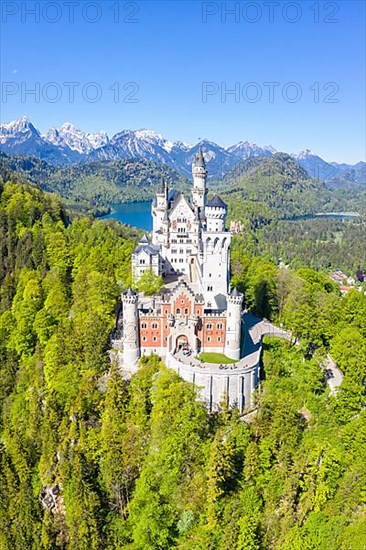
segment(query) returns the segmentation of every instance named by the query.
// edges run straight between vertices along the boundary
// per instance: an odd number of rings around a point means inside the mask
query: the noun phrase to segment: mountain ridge
[[[105,131],[92,133],[81,131],[68,121],[57,128],[51,127],[46,134],[42,134],[26,116],[9,123],[0,125],[0,151],[9,154],[17,154],[34,156],[50,163],[62,166],[99,160],[110,161],[130,158],[141,159],[166,164],[185,177],[190,177],[192,160],[199,147],[204,150],[210,179],[220,179],[237,165],[250,158],[263,157],[271,157],[278,152],[272,145],[262,146],[249,141],[241,141],[226,148],[206,139],[201,140],[196,144],[187,144],[180,141],[171,142],[154,130],[142,129],[136,130],[124,129],[110,137]],[[353,165],[345,163],[328,162],[306,148],[303,152],[290,154],[312,177],[331,182],[336,187],[366,183],[366,163],[361,161]]]

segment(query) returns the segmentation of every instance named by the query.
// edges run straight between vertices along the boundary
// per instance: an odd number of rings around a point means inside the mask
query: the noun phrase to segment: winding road
[[[330,389],[331,395],[334,395],[337,391],[343,380],[343,374],[330,355],[328,354],[326,359],[322,364],[327,383]]]
[[[259,318],[248,312],[247,311],[244,315],[243,347],[243,355],[247,356],[258,350],[263,336],[271,336],[291,340],[292,336],[291,332],[276,326],[267,320]],[[323,369],[326,381],[330,389],[330,394],[335,395],[343,380],[343,374],[330,355],[328,354],[325,360],[320,365]]]

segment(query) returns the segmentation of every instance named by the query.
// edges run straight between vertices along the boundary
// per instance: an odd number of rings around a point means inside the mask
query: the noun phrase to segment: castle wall
[[[166,365],[176,371],[184,380],[193,384],[198,389],[199,397],[211,412],[219,409],[223,399],[226,397],[230,407],[238,406],[240,412],[249,409],[253,406],[253,392],[257,389],[259,382],[260,359],[262,347],[251,357],[251,366],[238,369],[239,370],[218,370],[217,366],[207,367],[203,368],[197,367],[192,367],[179,361],[169,353],[166,354],[165,359]]]

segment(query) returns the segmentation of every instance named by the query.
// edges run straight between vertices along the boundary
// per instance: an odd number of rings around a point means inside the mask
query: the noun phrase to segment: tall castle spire
[[[207,171],[204,157],[203,152],[201,146],[198,152],[195,156],[192,166],[193,183],[193,188],[192,193],[193,197],[193,201],[198,207],[203,208],[205,205],[207,197],[206,181],[208,172]]]
[[[205,169],[206,169],[206,166],[204,157],[203,153],[202,148],[200,145],[199,150],[195,157],[194,162],[194,166],[197,167],[201,167]]]

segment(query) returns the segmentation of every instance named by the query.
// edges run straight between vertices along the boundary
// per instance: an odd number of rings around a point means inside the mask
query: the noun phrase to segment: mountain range
[[[123,130],[109,138],[106,132],[94,133],[83,132],[70,123],[65,123],[59,128],[51,128],[46,134],[42,134],[26,116],[9,123],[0,125],[0,151],[8,154],[29,155],[59,166],[96,161],[114,161],[124,159],[139,159],[166,164],[183,176],[190,177],[192,161],[200,146],[204,152],[210,177],[214,179],[220,179],[228,172],[248,159],[254,157],[271,157],[278,151],[272,146],[262,147],[248,141],[242,141],[227,148],[207,140],[202,140],[193,146],[179,141],[173,142],[166,140],[163,136],[152,130]],[[311,176],[329,182],[335,187],[342,187],[366,183],[366,162],[360,162],[354,165],[327,162],[307,148],[305,151],[291,155]]]

